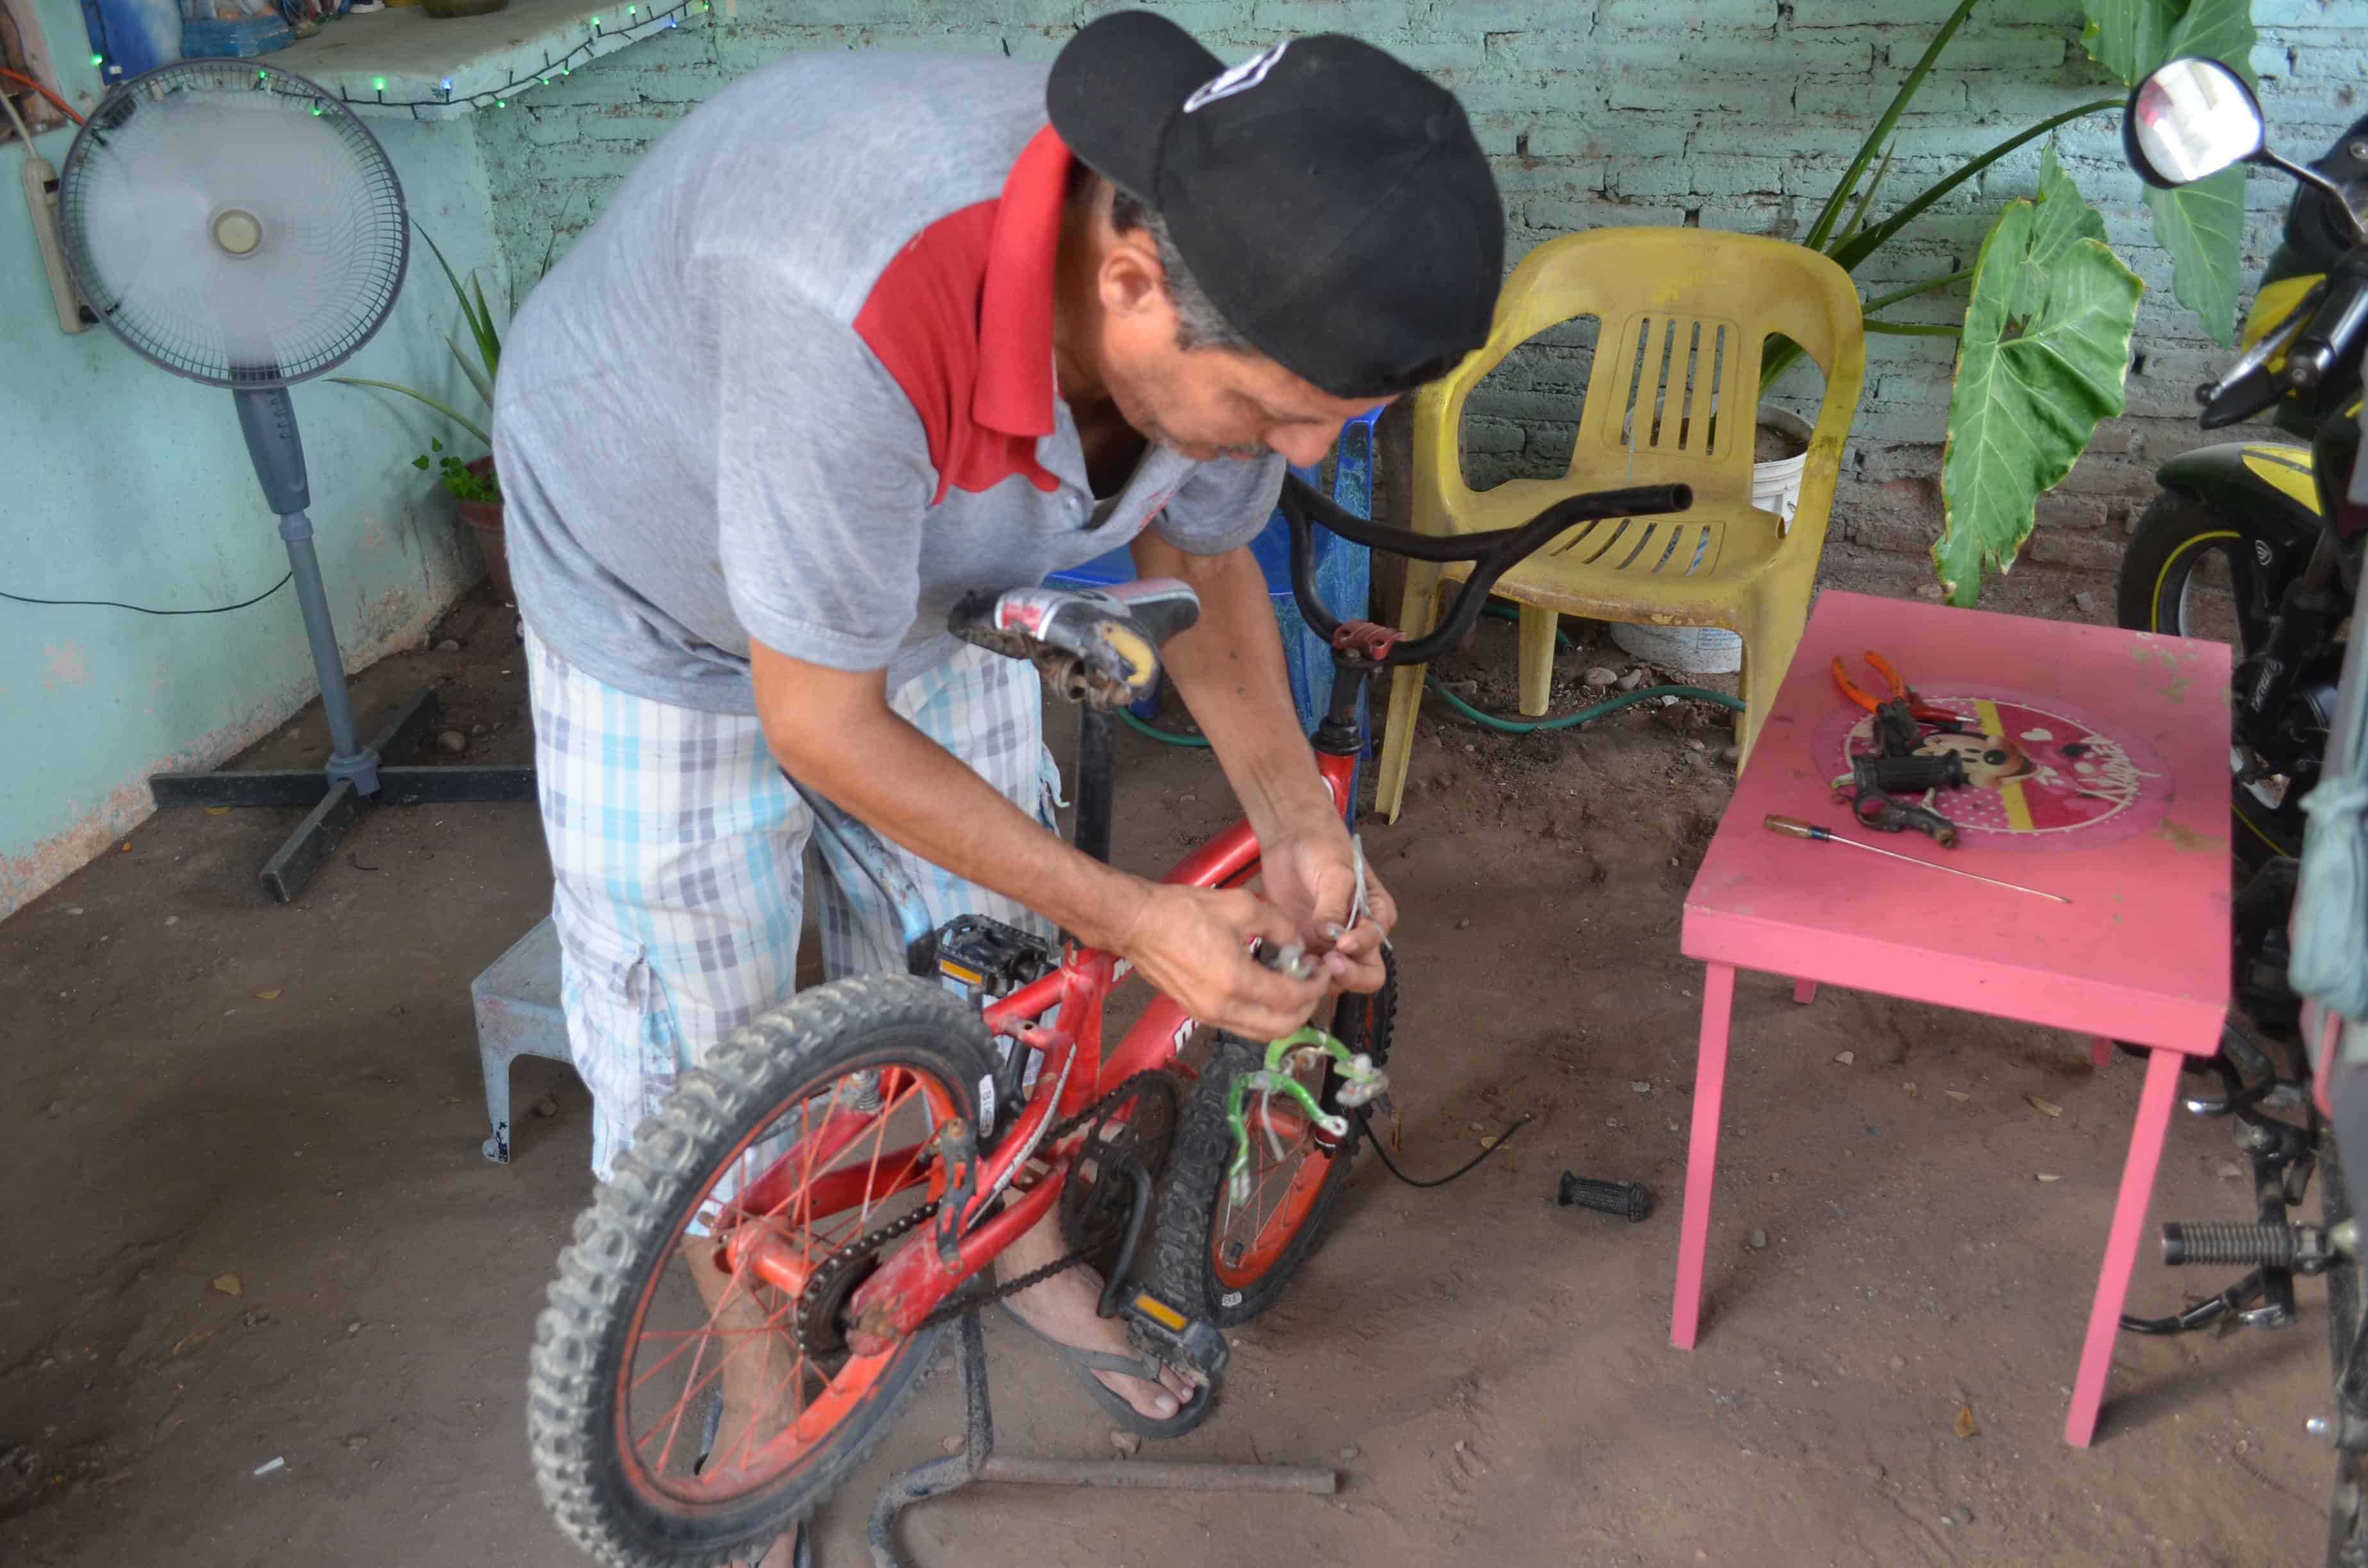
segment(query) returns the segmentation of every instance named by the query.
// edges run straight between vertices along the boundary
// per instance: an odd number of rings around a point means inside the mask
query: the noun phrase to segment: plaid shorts
[[[554,878],[554,919],[563,954],[562,999],[574,1063],[594,1095],[593,1171],[605,1182],[643,1119],[659,1108],[679,1072],[794,989],[811,814],[779,769],[753,717],[706,712],[637,697],[602,683],[561,658],[527,629],[539,799]],[[1042,741],[1040,681],[1030,665],[967,647],[892,693],[892,709],[959,757],[1008,799],[1051,827],[1059,774]],[[831,977],[905,969],[896,914],[867,882],[847,888],[822,872],[815,878],[825,969]],[[964,881],[892,845],[920,890],[935,924],[973,912],[1050,937],[1050,924],[1012,901]]]

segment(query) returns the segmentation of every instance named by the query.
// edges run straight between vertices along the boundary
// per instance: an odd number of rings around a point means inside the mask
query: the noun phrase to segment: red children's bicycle
[[[1060,949],[974,915],[933,929],[916,890],[868,828],[803,789],[834,876],[871,878],[900,912],[910,974],[862,976],[814,987],[744,1028],[680,1082],[577,1222],[535,1331],[528,1426],[539,1485],[563,1528],[597,1558],[622,1568],[688,1568],[757,1552],[804,1517],[885,1434],[958,1317],[1047,1273],[985,1286],[996,1255],[1056,1208],[1071,1251],[1053,1268],[1092,1259],[1105,1265],[1103,1309],[1212,1398],[1226,1355],[1222,1332],[1269,1306],[1305,1258],[1347,1181],[1368,1102],[1382,1092],[1395,997],[1395,969],[1377,994],[1342,996],[1324,1030],[1259,1045],[1199,1028],[1171,999],[1156,996],[1113,1047],[1103,1039],[1103,1006],[1126,970],[1112,955],[1069,943]],[[1295,596],[1307,624],[1331,643],[1337,678],[1313,747],[1337,802],[1350,816],[1363,693],[1377,668],[1428,660],[1463,638],[1501,573],[1577,524],[1684,510],[1691,497],[1680,484],[1568,497],[1520,528],[1452,537],[1421,536],[1356,518],[1294,478],[1285,487]],[[1158,644],[1198,616],[1190,590],[1168,582],[1108,592],[1030,588],[958,607],[952,631],[1037,664],[1053,690],[1083,704],[1074,842],[1106,860],[1112,808],[1111,710],[1156,687]],[[1332,616],[1313,586],[1311,527],[1318,521],[1353,541],[1429,561],[1474,562],[1451,612],[1425,639]],[[1241,888],[1259,874],[1258,845],[1238,823],[1170,870],[1170,882]]]

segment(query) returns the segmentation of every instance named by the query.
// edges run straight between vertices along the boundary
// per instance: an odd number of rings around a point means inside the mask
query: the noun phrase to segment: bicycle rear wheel
[[[1348,1180],[1362,1124],[1351,1114],[1347,1134],[1331,1140],[1281,1098],[1247,1108],[1254,1189],[1247,1202],[1235,1204],[1226,1187],[1235,1148],[1224,1108],[1233,1078],[1261,1064],[1263,1050],[1231,1036],[1219,1036],[1185,1112],[1159,1212],[1158,1271],[1161,1287],[1174,1301],[1193,1306],[1221,1328],[1248,1322],[1272,1303],[1309,1255]],[[1387,974],[1382,990],[1370,995],[1343,995],[1336,1005],[1330,1026],[1336,1038],[1381,1062],[1388,1057],[1396,992],[1395,960],[1384,954]],[[1327,1066],[1307,1070],[1302,1080],[1326,1109],[1338,1113],[1338,1075]]]
[[[943,1328],[923,1330],[868,1357],[848,1347],[839,1312],[866,1272],[844,1249],[940,1195],[945,1178],[932,1140],[950,1118],[979,1126],[979,1096],[994,1063],[979,1016],[939,986],[904,976],[867,976],[814,988],[738,1032],[701,1069],[686,1073],[577,1222],[535,1329],[528,1415],[532,1460],[544,1501],[576,1543],[613,1568],[698,1568],[757,1555],[814,1509],[885,1433],[936,1356]]]

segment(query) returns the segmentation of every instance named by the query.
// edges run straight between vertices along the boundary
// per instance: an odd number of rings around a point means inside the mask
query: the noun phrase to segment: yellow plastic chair
[[[1747,756],[1802,632],[1846,437],[1861,394],[1864,368],[1861,307],[1847,273],[1822,254],[1771,239],[1694,229],[1617,228],[1565,236],[1533,249],[1506,283],[1487,345],[1418,396],[1415,411],[1413,524],[1418,531],[1442,534],[1517,526],[1565,495],[1626,485],[1685,482],[1694,492],[1693,508],[1680,516],[1580,524],[1499,579],[1493,593],[1520,603],[1520,711],[1533,717],[1546,712],[1558,616],[1735,630],[1743,640],[1741,751]],[[1561,481],[1514,480],[1480,494],[1464,484],[1459,433],[1470,391],[1517,346],[1564,322],[1591,314],[1600,324],[1568,473]],[[1791,524],[1750,503],[1762,347],[1771,333],[1796,342],[1822,369],[1827,386]],[[1375,807],[1393,822],[1400,812],[1426,667],[1394,671]],[[1408,562],[1400,625],[1410,637],[1431,628],[1443,585],[1469,575],[1469,565]]]

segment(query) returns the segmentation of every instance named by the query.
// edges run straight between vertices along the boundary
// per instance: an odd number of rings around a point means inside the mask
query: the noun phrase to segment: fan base
[[[291,902],[367,806],[432,804],[496,801],[533,801],[536,774],[531,764],[461,766],[378,766],[376,790],[364,796],[349,779],[333,778],[322,769],[233,770],[153,776],[149,782],[158,809],[200,806],[307,807],[307,814],[262,869],[261,879],[277,902]],[[404,755],[422,742],[437,717],[438,699],[432,688],[422,687],[406,699],[370,744],[372,756]]]

